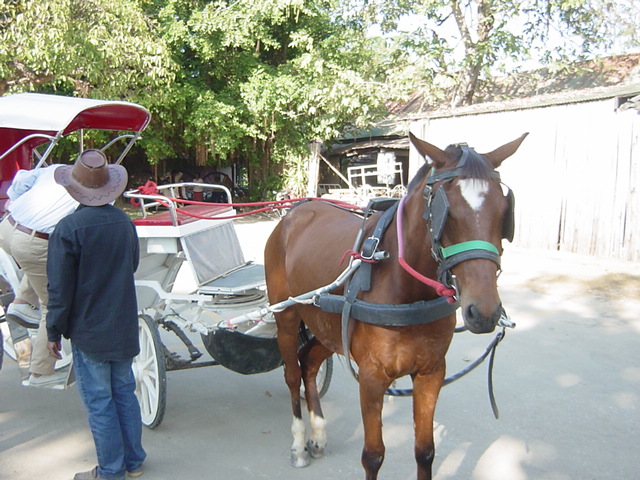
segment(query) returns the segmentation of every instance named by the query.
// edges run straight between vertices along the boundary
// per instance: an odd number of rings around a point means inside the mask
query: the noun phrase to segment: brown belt
[[[8,219],[9,223],[13,226],[18,230],[25,233],[41,239],[48,240],[49,238],[49,234],[37,231],[24,226],[17,223],[13,217],[9,214]]]

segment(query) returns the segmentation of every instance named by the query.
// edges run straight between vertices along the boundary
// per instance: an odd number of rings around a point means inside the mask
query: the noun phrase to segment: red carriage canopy
[[[0,98],[0,205],[0,210],[6,199],[6,190],[18,169],[32,169],[32,157],[34,148],[49,142],[55,142],[68,134],[81,129],[94,129],[115,131],[140,132],[145,129],[151,117],[148,110],[141,106],[130,102],[100,100],[32,93],[23,93]]]

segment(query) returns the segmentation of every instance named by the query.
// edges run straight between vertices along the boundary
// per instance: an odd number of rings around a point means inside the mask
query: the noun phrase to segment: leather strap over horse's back
[[[347,280],[341,313],[341,328],[343,351],[353,375],[357,378],[357,374],[349,360],[350,356],[349,319],[351,316],[351,311],[357,295],[361,291],[369,291],[371,287],[371,269],[373,264],[368,262],[362,262],[351,279]],[[368,250],[373,250],[365,253],[371,259],[380,242],[380,240],[391,222],[398,206],[397,200],[391,207],[386,209],[381,216],[371,236],[363,242],[363,249],[366,244]],[[367,209],[369,214],[371,210],[371,203]],[[365,225],[363,221],[362,231]]]
[[[455,312],[458,307],[457,303],[449,304],[444,296],[432,300],[396,305],[372,303],[357,299],[357,295],[362,291],[369,291],[371,287],[371,275],[373,263],[363,262],[347,282],[344,295],[337,295],[326,293],[319,295],[316,299],[315,304],[324,311],[330,313],[341,313],[342,341],[345,358],[350,359],[349,319],[353,318],[366,323],[389,326],[405,326],[429,323],[443,318]],[[361,253],[362,258],[373,258],[383,236],[395,215],[399,204],[397,200],[392,203],[383,204],[386,208],[379,219],[371,236],[363,241]],[[357,374],[349,361],[348,363],[353,375],[357,378]],[[370,211],[371,205],[366,210]]]

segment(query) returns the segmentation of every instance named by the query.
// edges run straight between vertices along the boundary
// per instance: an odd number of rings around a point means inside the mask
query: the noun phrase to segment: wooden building
[[[505,78],[500,86],[484,90],[482,101],[468,107],[444,110],[422,105],[419,99],[414,99],[387,121],[441,148],[453,143],[466,142],[480,153],[489,151],[527,132],[528,136],[516,154],[504,162],[500,169],[503,181],[513,189],[516,197],[516,228],[515,245],[526,248],[541,248],[634,262],[640,262],[640,55],[625,55],[583,64],[571,73],[560,75],[540,70],[529,74]],[[424,160],[411,148],[407,176],[412,177]]]

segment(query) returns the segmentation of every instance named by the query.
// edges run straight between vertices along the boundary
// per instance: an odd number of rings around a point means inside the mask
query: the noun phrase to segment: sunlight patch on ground
[[[383,429],[383,436],[384,442],[387,448],[406,446],[408,448],[412,448],[414,440],[414,430],[412,424],[397,424],[385,423]]]
[[[627,367],[623,369],[622,374],[622,378],[630,382],[639,383],[640,383],[640,367]]]
[[[615,403],[621,408],[625,410],[633,410],[637,409],[640,403],[638,394],[631,392],[618,392],[613,394],[613,398]]]
[[[522,440],[507,435],[503,435],[493,442],[480,458],[473,473],[472,480],[481,480],[505,479],[514,480],[528,480],[526,465],[534,463],[540,468],[544,468],[544,466],[556,457],[556,451],[552,446],[540,444],[533,446]],[[557,480],[569,480],[570,476],[556,475],[549,472],[545,478]]]
[[[556,382],[560,387],[567,388],[575,386],[581,383],[582,379],[577,374],[567,373],[556,376]]]
[[[81,467],[80,469],[88,470],[96,465],[96,456],[93,442],[88,427],[85,431],[76,431],[61,435],[51,433],[44,435],[37,435],[29,440],[21,442],[20,448],[13,451],[6,457],[11,459],[3,467],[7,472],[18,471],[26,464],[39,464],[46,465],[47,470],[51,472],[64,471],[72,464],[77,463],[80,458],[87,468]],[[68,445],[83,445],[82,450],[75,447],[71,450]]]
[[[457,478],[457,473],[465,458],[471,445],[469,442],[464,442],[444,459],[441,464],[436,473],[436,477],[443,480],[448,479],[453,479]]]

